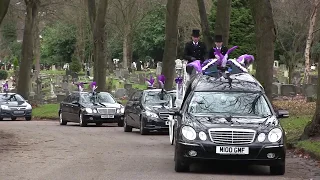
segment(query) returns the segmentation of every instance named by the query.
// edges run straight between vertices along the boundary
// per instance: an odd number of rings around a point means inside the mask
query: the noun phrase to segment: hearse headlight
[[[145,112],[146,116],[154,118],[159,118],[157,114],[150,111],[147,111]]]
[[[85,111],[88,113],[92,113],[94,111],[90,108],[85,108]]]
[[[184,126],[182,129],[182,133],[184,137],[188,140],[192,140],[191,141],[196,139],[196,134],[197,136],[196,132],[192,127],[188,126]]]
[[[97,113],[97,110],[95,109],[93,109],[93,113]]]
[[[27,111],[28,110],[31,110],[32,108],[32,106],[28,103],[26,106]]]
[[[200,133],[199,131],[199,136],[200,140],[205,141],[207,140],[207,136],[205,132],[201,131]]]
[[[271,130],[268,135],[268,140],[272,143],[279,141],[282,137],[282,130],[278,128],[275,128]]]
[[[11,110],[10,109],[7,105],[1,105],[1,109],[7,110]]]
[[[258,136],[257,140],[259,141],[257,142],[264,142],[266,138],[266,134],[264,133],[260,133]]]

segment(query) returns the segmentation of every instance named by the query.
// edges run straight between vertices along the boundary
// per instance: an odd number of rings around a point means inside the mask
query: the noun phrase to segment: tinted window
[[[71,95],[68,95],[64,100],[64,102],[71,102]]]
[[[117,103],[114,99],[109,93],[104,92],[100,92],[95,94],[91,93],[83,93],[81,96],[81,102],[86,103],[98,102],[103,103]]]
[[[272,114],[267,102],[265,98],[261,93],[231,92],[195,92],[188,107],[188,112],[194,114],[210,114],[223,115],[244,116],[267,116]]]
[[[143,92],[139,91],[134,93],[133,94],[130,99],[130,101],[138,101],[140,98],[142,94],[142,93]]]
[[[79,94],[72,94],[71,96],[71,100],[69,101],[73,102],[74,101],[79,102]]]
[[[15,101],[25,101],[25,99],[21,96],[18,94],[1,94],[0,97],[0,102]]]

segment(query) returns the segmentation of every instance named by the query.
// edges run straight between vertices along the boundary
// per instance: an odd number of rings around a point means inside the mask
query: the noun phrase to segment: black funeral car
[[[11,120],[15,120],[18,118],[25,118],[25,120],[30,121],[32,117],[32,107],[21,95],[14,93],[0,93],[0,120],[2,120],[5,118],[11,118]]]
[[[229,161],[230,164],[235,161],[248,164],[261,165],[265,165],[270,166],[270,173],[276,175],[283,175],[285,172],[285,159],[286,155],[285,140],[285,134],[279,122],[279,118],[288,117],[287,111],[283,111],[276,113],[273,109],[261,85],[249,73],[239,73],[228,76],[219,76],[213,77],[206,75],[197,75],[191,80],[186,92],[185,98],[180,109],[173,110],[171,114],[177,118],[174,128],[175,138],[175,152],[174,156],[176,172],[184,172],[189,170],[189,165],[194,162],[211,161]]]
[[[69,122],[76,122],[80,124],[80,126],[87,126],[88,123],[94,123],[98,126],[100,126],[104,123],[118,123],[119,128],[123,126],[124,106],[119,103],[117,103],[110,93],[106,92],[73,92],[65,98],[60,104],[59,115],[60,121],[60,125],[65,125]]]
[[[159,131],[164,131],[168,132],[169,120],[170,118],[169,111],[173,106],[173,99],[171,95],[165,91],[161,89],[147,89],[149,90],[139,91],[135,92],[130,98],[125,108],[124,132],[131,132],[132,128],[136,128],[140,129],[140,134],[144,135],[150,133],[148,132],[156,130]]]

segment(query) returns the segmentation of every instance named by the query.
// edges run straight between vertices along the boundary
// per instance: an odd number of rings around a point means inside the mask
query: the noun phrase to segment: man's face
[[[198,42],[200,38],[198,37],[196,37],[192,36],[192,40],[195,42]]]
[[[215,44],[217,47],[221,47],[223,43],[224,42],[215,42]]]

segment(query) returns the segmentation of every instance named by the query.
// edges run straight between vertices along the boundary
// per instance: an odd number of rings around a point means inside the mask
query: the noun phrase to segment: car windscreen
[[[80,102],[81,101],[83,103],[113,103],[111,104],[117,103],[109,93],[101,92],[97,93],[85,93],[81,94]]]
[[[148,105],[153,106],[163,106],[172,107],[172,99],[173,101],[172,95],[166,92],[156,91],[148,91],[150,92],[145,92],[142,103],[148,106]]]
[[[25,99],[21,96],[18,94],[1,94],[0,97],[0,102],[10,102],[21,101],[25,101]]]
[[[265,97],[262,93],[242,92],[195,92],[188,107],[188,112],[192,114],[206,114],[238,116],[255,116],[264,117],[272,115],[271,109],[269,107]]]

